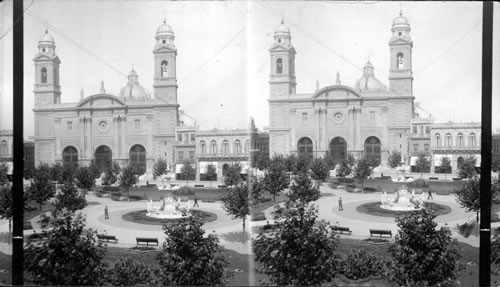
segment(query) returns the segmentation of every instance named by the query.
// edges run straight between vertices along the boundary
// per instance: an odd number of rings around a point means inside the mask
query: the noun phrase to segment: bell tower
[[[165,20],[157,29],[155,38],[156,42],[153,52],[154,56],[154,79],[153,84],[155,97],[164,101],[169,104],[177,105],[177,87],[178,89],[176,74],[176,62],[177,50],[174,44],[175,37],[171,26],[167,24]]]
[[[288,97],[289,94],[296,94],[295,57],[296,52],[291,43],[291,36],[289,28],[283,22],[275,29],[274,36],[274,42],[269,49],[271,62],[270,81],[269,79],[270,87],[270,99],[276,99]]]
[[[412,60],[412,52],[413,42],[410,36],[411,29],[407,18],[402,15],[402,11],[400,11],[400,15],[393,20],[391,31],[393,32],[389,42],[390,52],[390,59],[389,82],[390,89],[399,95],[404,96],[413,96],[413,83]]]
[[[59,82],[59,67],[60,61],[55,52],[55,43],[53,37],[45,29],[45,33],[40,37],[38,47],[38,52],[33,59],[35,67],[35,84],[34,89],[35,103],[35,107],[39,107],[56,104],[60,103],[61,92]]]

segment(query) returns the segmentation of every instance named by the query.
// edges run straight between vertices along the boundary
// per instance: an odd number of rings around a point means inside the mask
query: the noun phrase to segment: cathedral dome
[[[374,72],[374,68],[370,61],[368,61],[365,65],[363,69],[364,70],[363,75],[360,79],[358,79],[356,83],[355,88],[360,91],[381,91],[385,90],[385,87],[379,80],[375,78]]]
[[[48,30],[46,29],[44,34],[40,37],[39,42],[41,44],[55,44],[54,39],[49,33],[48,35]]]
[[[162,24],[157,28],[156,35],[173,35],[173,31],[172,27],[168,24],[167,25],[166,20],[164,20]]]
[[[126,86],[121,89],[119,97],[127,101],[128,100],[144,100],[151,99],[151,97],[149,93],[147,93],[145,89],[139,84],[138,79],[138,74],[134,71],[136,70],[132,69],[129,74],[128,77],[128,82]]]

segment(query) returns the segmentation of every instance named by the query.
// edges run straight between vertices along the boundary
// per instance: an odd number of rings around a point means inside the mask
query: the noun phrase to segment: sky
[[[322,87],[334,84],[338,71],[343,85],[353,86],[362,73],[362,67],[369,60],[374,64],[376,77],[384,84],[388,86],[390,28],[393,20],[401,11],[409,20],[413,45],[414,97],[421,109],[418,113],[423,117],[433,116],[435,122],[453,121],[458,122],[481,121],[481,60],[482,6],[480,2],[413,2],[265,1],[97,1],[25,0],[24,52],[25,138],[33,135],[33,106],[34,64],[32,60],[37,51],[38,40],[46,28],[55,39],[56,52],[60,59],[61,101],[78,103],[82,88],[86,97],[98,93],[102,79],[107,93],[117,95],[127,82],[126,76],[132,68],[138,73],[140,85],[153,94],[153,50],[156,28],[165,20],[173,28],[177,50],[178,101],[181,110],[197,121],[202,130],[215,128],[222,129],[247,128],[250,116],[261,130],[269,125],[269,111],[268,107],[270,59],[268,50],[273,41],[273,32],[282,19],[290,29],[296,52],[297,93],[314,93],[317,80]],[[0,7],[0,129],[12,129],[12,1],[2,1]],[[500,33],[496,33],[494,41],[494,83],[493,126],[500,129],[500,115],[494,115],[500,106]],[[495,3],[495,31],[500,29],[500,4]]]

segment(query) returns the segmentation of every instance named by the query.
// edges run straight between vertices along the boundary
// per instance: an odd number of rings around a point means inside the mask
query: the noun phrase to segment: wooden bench
[[[194,185],[194,187],[204,187],[204,185]]]
[[[437,180],[440,178],[436,177],[429,177],[429,180]]]
[[[31,242],[32,241],[40,240],[47,237],[48,235],[48,233],[46,232],[36,233],[36,232],[34,233],[29,235],[28,238]]]
[[[227,185],[218,185],[218,188],[227,188]]]
[[[349,236],[352,232],[349,227],[333,226],[332,229],[332,230],[334,233],[349,234]]]
[[[272,231],[279,228],[278,224],[270,224],[268,223],[262,227],[261,230],[264,231]]]
[[[145,245],[149,246],[149,243],[155,243],[157,247],[158,245],[159,247],[159,243],[157,238],[146,238],[136,237],[137,246],[138,245]]]
[[[114,243],[117,243],[118,241],[118,239],[113,235],[97,234],[97,237],[99,241],[103,241],[108,242],[114,241]]]
[[[390,230],[384,230],[370,229],[370,237],[374,237],[372,236],[377,235],[380,237],[385,237],[383,236],[387,235],[392,238],[392,231]]]

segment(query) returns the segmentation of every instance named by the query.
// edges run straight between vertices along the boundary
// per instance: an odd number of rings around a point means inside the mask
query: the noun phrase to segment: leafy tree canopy
[[[52,181],[51,172],[51,168],[47,164],[43,164],[36,168],[29,188],[29,192],[32,199],[39,203],[40,211],[42,203],[49,199],[53,197],[55,193],[55,187]]]
[[[224,181],[225,185],[229,186],[233,186],[238,184],[242,181],[241,172],[241,166],[237,163],[235,163],[230,165],[224,177]]]
[[[86,200],[83,195],[78,192],[73,183],[67,182],[61,186],[55,198],[55,207],[57,212],[63,209],[67,209],[72,212],[82,209],[86,206]]]
[[[476,164],[476,159],[474,156],[470,156],[465,158],[463,163],[457,168],[459,168],[458,173],[459,177],[463,179],[466,178],[471,178],[477,175]]]
[[[325,158],[316,158],[311,161],[309,165],[309,169],[311,170],[311,177],[316,180],[326,180],[329,171],[328,166],[324,159]]]
[[[388,158],[388,165],[393,169],[401,165],[402,155],[400,151],[394,150],[392,150]]]
[[[160,176],[161,176],[167,172],[167,163],[165,159],[164,159],[161,158],[156,160],[154,165],[153,168],[153,176],[157,177]]]
[[[91,189],[95,184],[95,177],[92,170],[90,166],[79,166],[74,175],[77,187],[84,189]]]
[[[157,283],[154,276],[155,271],[157,271],[155,267],[135,260],[128,256],[120,257],[111,269],[108,270],[106,277],[106,281],[110,282],[113,286],[135,286],[139,284],[144,284],[149,286],[153,286]]]
[[[315,187],[308,175],[303,173],[298,173],[300,174],[296,175],[290,187],[290,190],[288,194],[289,199],[289,203],[299,201],[306,203],[317,200],[320,195],[319,189]]]
[[[265,189],[269,191],[273,196],[273,201],[275,201],[275,196],[284,190],[284,189],[288,187],[289,183],[289,176],[286,171],[286,166],[285,159],[280,155],[274,155],[271,160],[265,175],[263,182]]]

